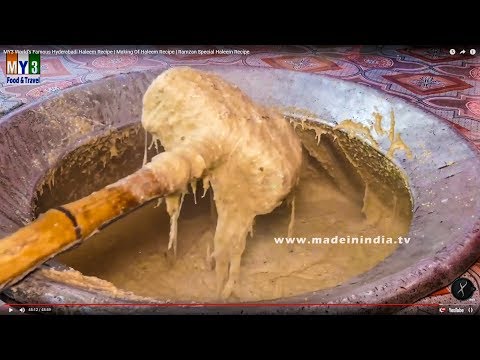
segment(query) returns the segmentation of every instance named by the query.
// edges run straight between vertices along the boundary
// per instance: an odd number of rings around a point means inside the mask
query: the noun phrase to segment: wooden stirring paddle
[[[0,240],[0,291],[20,280],[47,260],[81,242],[96,232],[101,226],[155,198],[161,197],[185,190],[188,184],[193,178],[188,162],[183,162],[182,167],[183,171],[179,171],[178,163],[183,161],[169,152],[158,154],[151,162],[132,174],[86,197],[62,206],[50,210],[41,215],[38,219],[10,235]]]
[[[257,105],[235,86],[215,75],[188,68],[178,67],[165,71],[152,82],[143,97],[142,124],[145,130],[161,141],[166,150],[137,172],[85,198],[46,212],[38,220],[0,241],[0,290],[20,279],[45,261],[90,236],[102,225],[154,198],[186,192],[188,184],[194,180],[207,177],[212,179],[219,219],[213,241],[213,256],[217,278],[217,291],[221,297],[228,298],[239,278],[241,258],[246,245],[247,233],[252,229],[255,216],[272,212],[290,193],[298,182],[302,158],[301,144],[293,129],[281,114]],[[172,196],[167,203],[167,210],[172,218],[169,247],[176,248],[176,221],[181,205],[180,196]]]

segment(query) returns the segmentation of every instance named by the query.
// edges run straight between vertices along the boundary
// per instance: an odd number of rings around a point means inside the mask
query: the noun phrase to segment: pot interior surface
[[[292,202],[287,201],[271,213],[257,218],[242,259],[241,276],[231,296],[226,301],[233,302],[271,300],[309,293],[338,285],[369,270],[395,251],[399,244],[398,236],[407,236],[412,216],[412,204],[404,174],[387,157],[357,138],[351,138],[341,131],[316,123],[290,119],[304,145],[304,158],[299,186],[295,190],[295,204],[293,218],[293,233],[289,235],[288,230],[292,217]],[[169,221],[164,201],[153,201],[105,227],[81,245],[55,259],[89,276],[96,276],[136,295],[182,303],[191,301],[202,302],[219,302],[216,290],[215,272],[212,268],[213,262],[207,258],[208,249],[212,248],[216,222],[216,215],[212,189],[205,192],[200,180],[197,188],[185,196],[178,224],[179,245],[176,260],[168,249]],[[141,166],[144,154],[144,138],[142,129],[137,133],[131,128],[96,139],[69,154],[45,177],[37,197],[37,214],[71,201],[98,189],[99,184],[107,184],[127,175]],[[160,144],[151,142],[150,151],[163,151]]]

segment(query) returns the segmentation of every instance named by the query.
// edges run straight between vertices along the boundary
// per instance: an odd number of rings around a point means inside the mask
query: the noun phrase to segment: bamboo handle
[[[169,170],[176,170],[168,159],[155,168],[144,167],[129,176],[118,181],[84,198],[50,210],[41,215],[38,219],[10,235],[0,240],[0,291],[20,280],[33,270],[46,261],[92,235],[100,226],[137,207],[150,200],[177,192],[185,188],[190,178],[190,172],[168,177]],[[166,160],[162,157],[159,161]]]

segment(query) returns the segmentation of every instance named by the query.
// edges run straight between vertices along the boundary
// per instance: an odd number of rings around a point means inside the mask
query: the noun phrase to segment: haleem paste
[[[398,237],[407,234],[411,218],[410,196],[402,177],[392,163],[374,149],[355,139],[355,133],[359,133],[376,146],[368,128],[349,120],[337,127],[346,133],[292,119],[293,126],[276,112],[256,106],[236,88],[214,75],[186,68],[175,68],[165,72],[155,80],[145,94],[142,123],[145,129],[160,141],[165,150],[146,165],[154,169],[159,159],[166,159],[176,167],[167,176],[185,178],[184,171],[191,171],[191,186],[159,203],[154,202],[117,221],[77,248],[60,256],[60,260],[87,275],[97,276],[138,295],[179,302],[217,302],[222,299],[231,302],[266,300],[302,294],[337,285],[372,268],[395,250],[398,245]],[[338,237],[382,239],[382,243],[353,244],[339,243]],[[401,148],[401,138],[394,133],[394,120],[392,112],[390,135],[392,144],[391,154]],[[385,135],[379,114],[375,119],[375,131]],[[318,243],[317,238],[332,239],[331,243]],[[301,139],[305,150],[302,154]]]
[[[211,184],[218,216],[211,256],[214,261],[217,278],[217,292],[226,298],[230,295],[239,276],[241,259],[245,247],[247,234],[252,231],[254,219],[257,215],[269,213],[283,201],[297,183],[301,161],[301,145],[293,130],[281,115],[270,110],[259,107],[237,88],[215,75],[184,67],[177,67],[164,72],[154,80],[144,95],[142,123],[145,129],[159,139],[166,151],[157,156],[162,159],[166,153],[188,161],[192,169],[192,178],[197,179],[203,178],[206,187]],[[177,243],[177,222],[181,209],[184,192],[167,197],[167,210],[171,218],[169,247],[176,253]],[[147,166],[155,168],[157,162],[155,158]],[[176,173],[170,172],[168,177],[174,177]]]

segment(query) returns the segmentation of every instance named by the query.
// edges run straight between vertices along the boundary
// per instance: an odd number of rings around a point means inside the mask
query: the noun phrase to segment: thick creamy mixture
[[[185,195],[181,213],[178,220],[178,244],[176,260],[171,259],[171,250],[167,251],[169,240],[169,220],[164,203],[153,202],[114,223],[77,248],[60,256],[59,260],[88,275],[93,275],[111,282],[119,288],[131,291],[138,295],[179,302],[218,302],[219,298],[216,294],[216,275],[206,254],[214,237],[217,218],[211,188],[202,199],[203,188],[200,183],[196,193],[197,204],[192,194]],[[349,140],[338,135],[337,141],[322,128],[296,126],[305,148],[299,184],[295,192],[295,217],[293,225],[293,237],[306,237],[308,242],[313,237],[375,237],[380,236],[396,238],[407,233],[411,218],[411,205],[408,191],[399,174],[388,174],[389,168],[382,168],[382,161],[371,164],[386,176],[381,183],[369,178],[371,191],[366,190],[365,184],[358,174],[371,171],[364,160],[356,169],[334,144],[342,142],[351,154],[361,148],[354,142],[348,148]],[[258,216],[254,226],[253,238],[248,237],[241,264],[238,281],[227,301],[232,302],[266,300],[302,294],[337,285],[372,268],[395,250],[398,244],[286,244],[275,244],[275,238],[287,237],[292,212],[290,205],[284,204],[269,214]],[[367,159],[376,155],[374,151],[363,145],[368,151]],[[314,136],[323,133],[320,143]]]
[[[163,177],[184,176],[185,169],[191,172],[192,188],[196,187],[197,180],[203,179],[204,190],[211,184],[218,216],[211,254],[207,255],[214,264],[217,277],[217,293],[226,299],[230,295],[239,276],[241,259],[245,247],[247,234],[253,231],[253,222],[257,215],[269,213],[283,201],[297,183],[301,161],[301,145],[292,128],[280,114],[257,106],[237,88],[215,75],[181,67],[171,69],[161,74],[149,87],[144,97],[142,123],[145,129],[159,139],[166,151],[160,154],[147,165],[153,169],[166,160],[180,164],[175,172],[159,173]],[[169,246],[176,255],[178,230],[177,223],[182,205],[184,194],[189,190],[185,190],[166,198],[166,207],[171,219]]]
[[[87,275],[93,275],[112,282],[116,286],[140,295],[179,302],[224,300],[232,302],[264,300],[302,294],[339,284],[370,269],[395,250],[398,236],[407,234],[411,218],[411,206],[409,194],[402,176],[391,162],[374,150],[376,143],[368,128],[349,120],[338,125],[340,131],[292,119],[293,127],[281,116],[256,106],[237,89],[215,76],[185,68],[177,68],[166,72],[154,81],[144,97],[143,126],[161,142],[166,151],[158,155],[147,165],[175,181],[187,178],[193,179],[190,186],[160,202],[154,202],[117,221],[74,250],[60,256],[60,260]],[[394,117],[392,112],[390,132],[382,129],[382,115],[374,114],[376,134],[389,136],[392,145],[389,157],[397,150],[409,150],[395,131]],[[314,243],[311,238],[358,238],[394,239],[390,242],[363,244],[337,244]],[[165,174],[165,168],[155,164],[167,163],[175,170]],[[372,147],[359,140],[355,136],[363,137]],[[305,149],[302,154],[299,137]],[[285,238],[292,236],[289,244]]]
[[[192,195],[185,196],[178,224],[178,244],[176,260],[172,260],[167,249],[169,238],[169,221],[164,202],[159,206],[154,202],[115,222],[76,249],[61,255],[59,260],[87,275],[93,275],[111,282],[119,288],[131,291],[138,295],[179,302],[202,301],[219,302],[216,292],[216,276],[206,255],[215,233],[216,220],[210,191],[202,198],[203,188],[199,186],[196,206]],[[227,301],[231,302],[265,300],[301,294],[337,285],[370,269],[394,251],[398,245],[392,244],[276,244],[274,238],[287,236],[291,213],[290,206],[282,205],[269,214],[257,217],[252,238],[248,238],[246,248],[242,258],[239,279]],[[316,160],[309,158],[302,167],[300,183],[295,198],[295,212],[294,237],[371,236],[383,235],[392,237],[407,234],[410,220],[408,192],[397,192],[399,206],[403,211],[395,210],[389,203],[372,205],[385,215],[378,222],[370,224],[362,212],[362,204],[342,193],[332,179]]]

